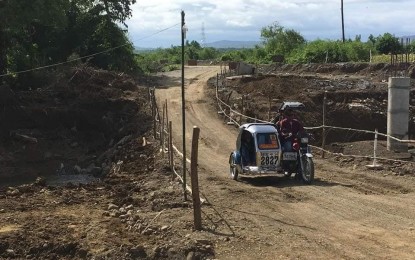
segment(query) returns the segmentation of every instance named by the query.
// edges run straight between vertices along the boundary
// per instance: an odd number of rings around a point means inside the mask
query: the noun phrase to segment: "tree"
[[[100,11],[101,12],[98,14],[102,14],[106,16],[110,21],[115,22],[119,22],[125,25],[126,27],[125,20],[130,17],[131,17],[131,11],[132,11],[130,7],[132,4],[136,3],[136,0],[96,0],[95,2],[94,0],[95,6],[93,7]]]
[[[137,0],[30,0],[0,0],[0,75],[8,72],[19,71],[65,61],[72,56],[86,56],[96,53],[102,53],[92,58],[91,63],[102,68],[129,71],[137,67],[134,57],[134,49],[132,43],[127,39],[125,20],[132,15],[130,5],[134,4]],[[15,79],[30,77],[31,72],[18,75]],[[119,26],[125,25],[125,29]]]
[[[368,38],[368,42],[369,42],[374,46],[376,43],[376,39],[377,41],[376,37],[374,37],[371,33]]]
[[[408,52],[413,53],[415,53],[415,41],[412,41],[407,47]]]
[[[263,41],[265,48],[269,55],[273,55],[277,54],[282,55],[288,55],[292,51],[302,45],[306,42],[303,36],[299,33],[294,30],[290,29],[286,29],[277,22],[272,23],[274,24],[268,26],[261,29],[261,37]]]
[[[0,74],[4,74],[7,71],[10,61],[8,53],[20,54],[23,56],[31,55],[33,53],[25,53],[29,45],[32,45],[32,38],[37,32],[36,30],[38,26],[47,26],[50,28],[56,28],[64,26],[66,22],[65,12],[68,7],[68,0],[34,0],[30,1],[22,0],[2,0],[0,3]],[[21,50],[17,53],[11,49],[17,48]]]
[[[380,36],[377,38],[375,46],[377,51],[382,54],[387,54],[392,53],[390,54],[395,54],[399,53],[402,49],[402,47],[400,43],[398,38],[389,33],[386,33],[382,35],[384,36]]]

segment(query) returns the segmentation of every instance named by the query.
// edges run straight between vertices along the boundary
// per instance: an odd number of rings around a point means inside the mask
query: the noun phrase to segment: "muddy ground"
[[[55,83],[36,90],[17,92],[3,85],[0,89],[1,120],[0,167],[0,259],[243,259],[308,258],[310,252],[318,258],[338,257],[351,259],[404,258],[415,252],[412,242],[414,223],[410,223],[411,211],[397,211],[396,218],[401,218],[401,223],[394,227],[403,232],[380,238],[372,237],[359,248],[352,245],[356,236],[362,236],[367,230],[359,226],[361,214],[372,209],[348,205],[346,201],[362,194],[391,194],[402,199],[403,203],[411,198],[405,194],[412,195],[413,167],[403,163],[390,163],[384,170],[364,176],[357,172],[350,178],[344,169],[354,172],[371,161],[333,156],[318,167],[315,186],[307,187],[297,184],[294,180],[264,179],[242,179],[239,183],[228,180],[226,165],[235,132],[215,111],[212,96],[213,86],[206,86],[206,81],[217,73],[218,68],[198,68],[188,74],[189,102],[186,107],[190,115],[188,125],[205,123],[201,133],[200,164],[202,195],[208,202],[203,209],[203,231],[193,232],[191,200],[184,201],[180,183],[173,179],[167,161],[159,152],[159,142],[152,138],[152,123],[148,100],[148,87],[157,86],[159,100],[168,99],[175,132],[176,145],[180,144],[179,117],[179,72],[153,78],[132,78],[121,74],[84,68],[74,68],[62,74]],[[281,99],[301,99],[309,110],[303,116],[306,126],[321,125],[321,102],[323,90],[328,90],[328,124],[352,127],[372,119],[362,128],[372,130],[375,125],[382,131],[387,94],[384,68],[348,73],[327,68],[318,74],[298,68],[276,66],[264,68],[259,77],[229,80],[229,88],[234,90],[230,100],[237,105],[239,95],[249,95],[252,105],[246,111],[264,120],[268,117],[269,94],[274,102],[271,106],[273,112]],[[333,226],[335,233],[350,221],[356,221],[344,235],[333,233],[304,221],[302,214],[325,203],[330,211],[341,205],[341,222]],[[362,137],[351,134],[343,140],[332,139],[329,143],[335,152],[366,154],[374,144]],[[392,223],[397,219],[390,215],[391,208],[380,205],[374,212],[387,210],[387,217],[374,216],[374,225],[379,229],[389,219]],[[328,194],[338,193],[338,202],[319,201],[322,192]],[[411,161],[411,154],[397,155],[393,153],[388,155]],[[377,247],[386,243],[395,243],[387,249]],[[412,86],[411,109],[413,114],[414,90]],[[310,203],[309,207],[299,208],[306,200]],[[304,248],[304,241],[309,252],[292,249]],[[407,245],[405,250],[399,250],[400,244]],[[359,198],[360,203],[367,204],[364,198]],[[388,206],[394,200],[388,198]],[[349,189],[358,192],[349,194]],[[181,158],[176,158],[178,166]]]

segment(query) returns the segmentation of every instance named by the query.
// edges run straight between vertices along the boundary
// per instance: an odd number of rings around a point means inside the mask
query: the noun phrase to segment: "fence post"
[[[170,166],[172,170],[172,179],[174,179],[174,167],[173,156],[173,152],[172,135],[172,123],[173,122],[169,121],[169,152],[169,160]]]
[[[158,138],[156,136],[156,108],[154,104],[155,104],[155,98],[154,93],[152,90],[152,95],[150,96],[152,96],[151,100],[152,106],[152,111],[153,127],[153,135],[154,139]]]
[[[191,184],[193,204],[194,220],[194,226],[195,230],[201,230],[202,228],[201,217],[201,210],[199,194],[198,177],[197,167],[198,161],[198,142],[200,130],[197,126],[194,126],[193,129],[192,145],[191,158]]]
[[[381,165],[377,163],[377,149],[378,135],[378,131],[379,130],[375,129],[374,146],[373,159],[373,163],[371,165],[367,165],[365,166],[371,169],[381,169],[382,167]]]
[[[161,134],[160,138],[162,153],[162,158],[164,158],[164,154],[165,146],[164,141],[165,135],[164,131],[165,109],[165,104],[163,104],[162,118],[161,123],[160,132],[161,130],[160,136]]]
[[[322,158],[325,158],[325,148],[326,136],[325,125],[326,109],[327,91],[324,92],[323,105],[323,118],[322,135]]]

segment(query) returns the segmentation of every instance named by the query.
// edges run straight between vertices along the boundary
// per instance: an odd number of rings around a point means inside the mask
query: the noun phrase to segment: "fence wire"
[[[245,115],[235,110],[228,104],[224,101],[220,99],[218,88],[219,90],[218,82],[220,78],[223,82],[221,84],[223,87],[227,84],[223,83],[226,79],[225,75],[221,74],[220,76],[218,73],[215,95],[217,100],[218,108],[219,109],[218,113],[223,115],[229,119],[228,124],[233,124],[239,127],[242,125],[236,120],[233,118],[236,116],[262,123],[271,123],[268,121],[262,120]],[[324,125],[320,125],[322,126],[303,127],[307,130],[317,130],[322,129],[347,131],[364,134],[370,134],[382,136],[403,143],[415,143],[415,140],[404,139],[400,139],[393,136],[375,131],[366,130],[341,127]],[[394,159],[374,157],[375,156],[350,155],[346,155],[342,153],[337,153],[329,151],[321,147],[315,146],[311,146],[326,153],[337,156],[352,157],[357,158],[376,159],[380,160],[405,163],[410,163],[414,164],[415,162]],[[228,113],[225,111],[229,111]]]

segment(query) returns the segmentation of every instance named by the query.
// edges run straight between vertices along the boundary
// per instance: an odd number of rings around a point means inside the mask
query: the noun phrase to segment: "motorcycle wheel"
[[[230,166],[230,176],[233,180],[237,180],[238,176],[238,171],[237,167],[235,163],[235,160],[232,156]]]
[[[301,168],[301,177],[304,183],[309,184],[311,184],[314,179],[314,164],[313,159],[305,156],[302,159],[301,157],[303,168],[302,170]]]

